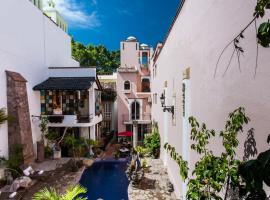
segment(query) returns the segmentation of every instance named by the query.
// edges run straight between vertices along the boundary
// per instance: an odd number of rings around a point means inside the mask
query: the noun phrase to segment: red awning
[[[132,137],[133,135],[133,133],[128,131],[124,132],[122,132],[118,133],[118,136],[123,137]]]

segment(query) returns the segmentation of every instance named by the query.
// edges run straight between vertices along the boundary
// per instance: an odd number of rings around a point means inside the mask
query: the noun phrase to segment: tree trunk
[[[37,144],[37,162],[43,162],[45,158],[45,152],[44,141],[38,141]]]

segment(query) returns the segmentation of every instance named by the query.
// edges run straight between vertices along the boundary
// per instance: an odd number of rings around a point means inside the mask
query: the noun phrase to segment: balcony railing
[[[112,118],[112,112],[103,112],[103,115],[104,119],[109,120]]]
[[[49,123],[54,124],[62,124],[60,123],[69,124],[91,123],[93,119],[93,115],[46,115],[48,118]]]
[[[151,114],[145,114],[138,116],[125,114],[123,115],[122,116],[122,122],[125,123],[129,123],[133,121],[133,120],[140,121],[151,121]]]

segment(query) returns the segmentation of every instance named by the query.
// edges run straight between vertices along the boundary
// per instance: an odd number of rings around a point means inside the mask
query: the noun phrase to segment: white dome
[[[129,36],[127,39],[127,41],[137,41],[137,39],[133,36]]]
[[[144,43],[139,46],[143,47],[148,47],[148,45]]]

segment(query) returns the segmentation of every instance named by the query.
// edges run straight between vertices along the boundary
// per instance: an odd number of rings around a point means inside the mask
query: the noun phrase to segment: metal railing
[[[149,113],[150,114],[137,115],[137,116],[130,114],[132,115],[127,114],[123,114],[122,117],[122,122],[125,123],[130,122],[134,120],[141,121],[151,121],[152,117],[151,119],[151,114]]]

